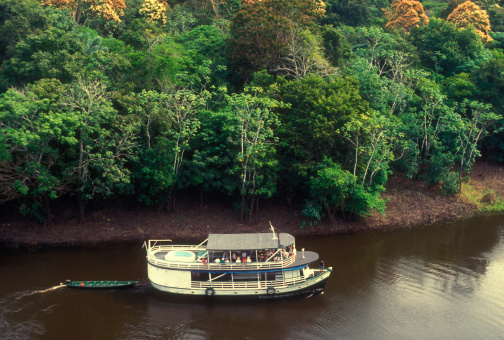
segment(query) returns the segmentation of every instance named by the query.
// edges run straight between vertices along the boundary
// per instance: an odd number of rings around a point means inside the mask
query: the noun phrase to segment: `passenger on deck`
[[[236,259],[236,263],[241,263],[241,261],[240,257],[237,257]]]
[[[251,263],[252,261],[250,257],[251,256],[247,256],[247,260],[246,261],[247,263]]]

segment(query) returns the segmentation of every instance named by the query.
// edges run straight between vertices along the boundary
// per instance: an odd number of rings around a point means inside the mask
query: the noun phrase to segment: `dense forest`
[[[379,197],[390,175],[396,172],[437,187],[443,195],[456,195],[478,156],[497,162],[504,162],[504,7],[504,1],[373,0],[168,0],[1,0],[0,9],[0,203],[3,213],[15,210],[50,224],[54,216],[54,206],[70,200],[80,221],[85,217],[86,207],[93,202],[127,202],[171,211],[181,193],[191,193],[196,201],[205,196],[229,197],[244,219],[252,215],[259,202],[275,199],[297,204],[308,219],[318,220],[324,216],[364,216],[385,210],[385,201]]]

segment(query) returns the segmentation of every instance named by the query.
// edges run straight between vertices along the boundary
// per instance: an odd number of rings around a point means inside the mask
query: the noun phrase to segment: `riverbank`
[[[500,197],[504,197],[504,166],[479,163],[473,167],[469,182],[465,183],[461,194],[451,197],[440,195],[438,187],[429,187],[398,174],[389,180],[386,192],[381,196],[388,201],[385,215],[376,214],[366,218],[347,219],[337,218],[331,220],[327,218],[312,227],[300,227],[303,221],[299,207],[292,207],[279,203],[269,204],[260,207],[260,215],[250,221],[242,221],[238,212],[233,210],[229,205],[217,202],[206,203],[202,208],[198,202],[178,202],[175,213],[169,214],[160,213],[155,209],[141,209],[130,211],[115,208],[95,211],[88,215],[85,222],[78,226],[75,219],[60,220],[51,226],[42,226],[36,223],[16,222],[5,222],[0,224],[0,247],[4,249],[25,249],[34,250],[45,247],[88,245],[110,242],[141,242],[148,239],[168,239],[190,241],[203,241],[209,233],[226,233],[267,232],[270,220],[278,232],[286,232],[296,236],[323,235],[357,232],[369,230],[394,230],[447,221],[455,221],[473,216],[498,204]]]

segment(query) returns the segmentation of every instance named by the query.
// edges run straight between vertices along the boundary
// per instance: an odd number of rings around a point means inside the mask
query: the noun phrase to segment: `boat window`
[[[287,279],[296,278],[300,276],[300,271],[298,270],[292,270],[290,271],[285,271],[284,274],[285,279]]]
[[[274,280],[278,278],[281,278],[281,272],[268,272],[266,273],[261,273],[261,280],[265,280],[270,281]]]
[[[200,272],[191,272],[191,280],[194,281],[208,281],[209,279],[209,275],[208,273]]]
[[[246,281],[257,280],[258,278],[258,274],[256,273],[236,273],[233,275],[234,281]]]
[[[232,281],[231,274],[224,274],[226,275],[218,274],[213,274],[211,278],[218,277],[212,281],[216,282],[230,282]]]

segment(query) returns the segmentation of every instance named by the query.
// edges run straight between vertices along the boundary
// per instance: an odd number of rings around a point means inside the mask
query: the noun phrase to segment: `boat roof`
[[[276,234],[278,235],[275,239],[272,233],[242,233],[240,234],[209,234],[207,245],[207,250],[221,251],[238,250],[249,250],[272,249],[287,247],[295,243],[295,239],[292,235],[285,233]]]

